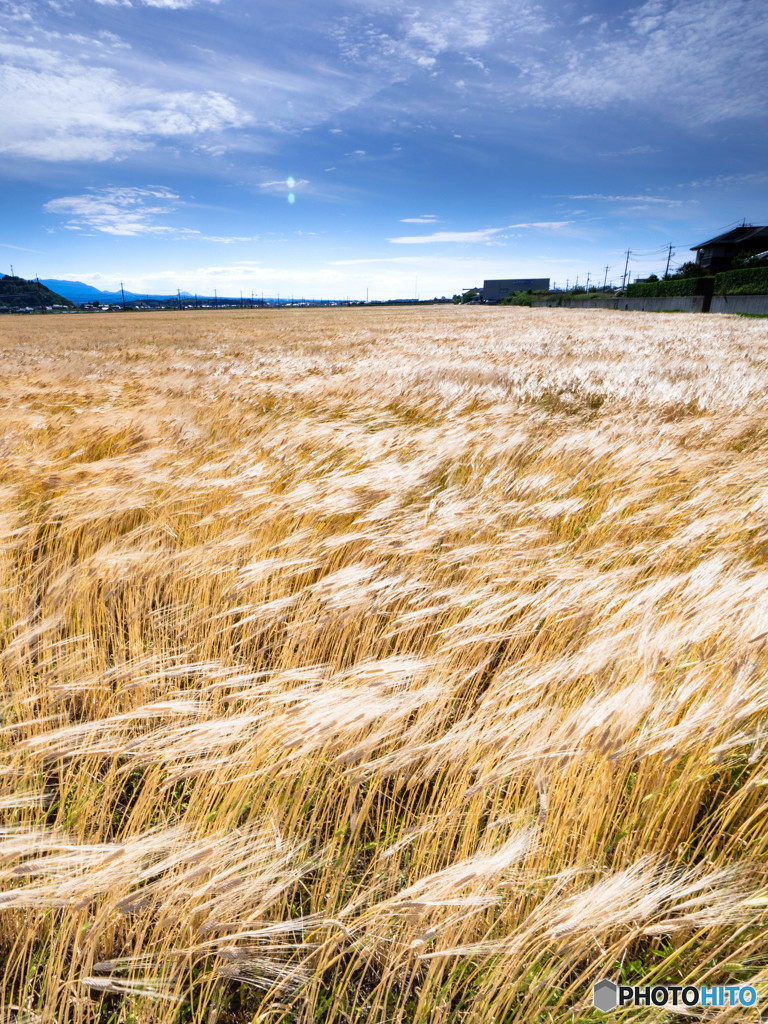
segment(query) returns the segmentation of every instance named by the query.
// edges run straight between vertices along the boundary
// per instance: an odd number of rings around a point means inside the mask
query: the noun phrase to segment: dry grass
[[[2,1021],[223,1024],[568,1022],[590,1017],[591,983],[606,973],[631,981],[754,982],[763,1000],[768,983],[764,933],[768,896],[768,685],[768,325],[733,318],[451,307],[422,310],[261,312],[7,319],[0,323],[0,616],[0,960]]]

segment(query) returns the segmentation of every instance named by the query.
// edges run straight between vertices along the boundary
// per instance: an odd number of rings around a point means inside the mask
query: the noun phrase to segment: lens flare
[[[291,191],[288,195],[288,200],[289,204],[294,204],[296,200],[296,195],[292,192]]]
[[[295,186],[296,182],[293,176],[289,176],[286,180],[286,185],[289,190],[293,190]]]

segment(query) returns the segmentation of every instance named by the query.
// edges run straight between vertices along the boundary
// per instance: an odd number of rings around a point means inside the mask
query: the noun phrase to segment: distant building
[[[768,226],[756,226],[744,224],[738,227],[690,248],[697,253],[696,263],[713,274],[731,269],[731,262],[739,253],[746,252],[757,255],[768,247]]]
[[[483,302],[497,302],[511,294],[517,292],[538,291],[549,291],[550,279],[519,279],[485,280],[481,291]]]

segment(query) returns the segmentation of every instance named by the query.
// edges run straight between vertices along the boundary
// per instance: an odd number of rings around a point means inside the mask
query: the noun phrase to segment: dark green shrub
[[[747,294],[768,294],[768,266],[749,269],[733,270],[717,274],[714,279],[714,290],[716,294],[742,295]]]
[[[712,285],[713,277],[691,277],[689,278],[671,278],[659,281],[643,281],[634,283],[627,286],[626,293],[628,297],[668,297],[706,295]]]

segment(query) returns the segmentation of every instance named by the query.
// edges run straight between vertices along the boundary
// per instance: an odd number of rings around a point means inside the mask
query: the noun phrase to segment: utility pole
[[[567,278],[566,281],[566,292],[569,291],[569,278]]]
[[[578,289],[578,285],[579,279],[578,274],[577,276],[574,288],[577,289]]]
[[[43,302],[42,298],[41,285],[39,280],[39,276],[36,276],[39,304],[42,311],[43,307]]]
[[[669,267],[673,250],[672,244],[670,242],[668,251],[668,255],[665,272],[665,279],[669,273]]]
[[[14,275],[14,271],[13,264],[11,264],[11,277],[15,276]]]
[[[241,309],[243,305],[243,294],[241,289],[240,291],[240,305]]]
[[[628,248],[626,252],[626,258],[624,272],[622,282],[622,290],[624,290],[626,283],[628,267],[629,258],[632,251]]]
[[[587,275],[586,286],[586,290],[588,293],[589,289],[590,273],[589,271]]]
[[[610,270],[609,266],[605,266],[605,272],[603,289],[605,290],[607,282],[607,275],[609,268]]]
[[[180,289],[177,289],[178,301],[178,308],[180,312],[182,308],[182,306],[180,293]]]
[[[127,309],[126,308],[125,296],[124,293],[123,283],[121,280],[121,288],[122,302],[123,310]]]
[[[215,288],[214,291],[214,308],[218,308],[217,290]]]

